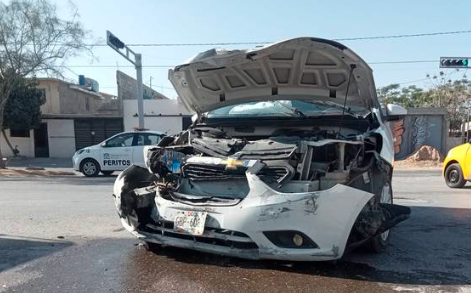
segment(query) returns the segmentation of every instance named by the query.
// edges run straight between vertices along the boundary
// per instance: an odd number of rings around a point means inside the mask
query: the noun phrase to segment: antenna
[[[347,85],[344,102],[342,113],[340,121],[340,124],[337,136],[338,139],[339,137],[342,129],[345,111],[348,94],[352,76],[353,76],[353,71],[356,67],[356,65],[354,64],[350,64],[350,70]]]

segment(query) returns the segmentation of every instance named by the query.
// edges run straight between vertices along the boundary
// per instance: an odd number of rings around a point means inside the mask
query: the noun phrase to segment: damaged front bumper
[[[131,215],[123,215],[121,208],[121,199],[120,192],[124,183],[122,178],[118,178],[115,187],[115,200],[124,227],[142,240],[170,246],[192,249],[200,251],[250,259],[270,259],[304,261],[322,261],[342,258],[352,228],[359,214],[374,194],[340,184],[326,190],[291,193],[281,193],[268,186],[255,175],[246,173],[250,189],[249,194],[237,204],[230,206],[219,206],[208,203],[204,205],[193,205],[163,198],[157,189],[151,208],[152,223],[142,224],[138,220],[130,221]],[[179,211],[201,211],[207,213],[204,234],[197,236],[178,232],[174,228],[175,217]],[[297,247],[289,243],[298,234],[298,245],[301,237],[303,245]]]

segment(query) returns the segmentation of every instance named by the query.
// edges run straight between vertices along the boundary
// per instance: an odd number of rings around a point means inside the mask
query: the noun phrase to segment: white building
[[[122,108],[118,98],[107,94],[93,91],[86,87],[53,78],[38,78],[38,88],[42,90],[46,100],[45,104],[41,106],[42,119],[40,127],[34,130],[20,129],[7,129],[6,134],[11,144],[19,150],[21,156],[32,157],[70,158],[76,150],[102,141],[110,136],[123,131]],[[1,149],[4,156],[13,156],[11,151],[2,135],[0,142]]]
[[[103,93],[97,91],[98,84],[94,81],[93,86],[89,87],[75,84],[52,78],[38,78],[38,88],[42,89],[47,102],[41,106],[42,122],[39,128],[34,130],[18,129],[7,129],[6,133],[11,144],[19,150],[21,156],[32,157],[71,158],[76,150],[98,143],[119,132],[136,129],[138,125],[137,108],[137,84],[135,79],[117,70],[118,97]],[[169,99],[160,93],[144,85],[144,112],[145,128],[170,134],[176,134],[191,125],[191,113],[176,99]],[[1,149],[4,156],[12,156],[12,153],[2,135],[0,142]]]
[[[169,134],[176,134],[191,125],[191,116],[194,114],[189,111],[176,99],[170,99],[149,87],[144,85],[143,89],[144,95],[144,123],[146,129],[163,132]],[[139,128],[138,127],[137,92],[137,81],[133,78],[118,70],[116,74],[118,89],[118,95],[122,101],[123,105],[123,113],[124,129],[127,131]]]
[[[163,132],[169,134],[176,134],[191,125],[191,118],[193,114],[189,111],[176,99],[169,99],[167,100],[144,100],[144,120],[145,128],[151,130]],[[137,100],[123,100],[123,112],[124,128],[126,131],[138,128]]]

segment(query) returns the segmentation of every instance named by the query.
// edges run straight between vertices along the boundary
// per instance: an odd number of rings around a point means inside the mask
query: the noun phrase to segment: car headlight
[[[79,149],[81,150],[76,151],[76,155],[78,155],[82,154],[85,150],[86,149]]]

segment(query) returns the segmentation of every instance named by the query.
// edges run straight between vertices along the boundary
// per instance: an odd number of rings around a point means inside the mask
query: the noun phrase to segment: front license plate
[[[178,211],[174,221],[174,230],[181,233],[187,233],[193,235],[202,235],[204,231],[205,222],[207,214],[207,212],[187,211]]]

